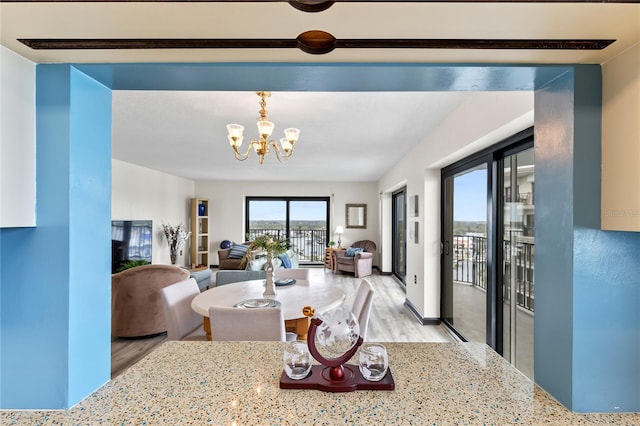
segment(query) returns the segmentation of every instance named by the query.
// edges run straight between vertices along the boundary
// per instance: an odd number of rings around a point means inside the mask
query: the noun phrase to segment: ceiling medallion
[[[334,1],[330,1],[318,0],[319,1],[311,0],[289,0],[288,3],[293,7],[299,10],[306,12],[320,12],[326,10],[334,4]]]

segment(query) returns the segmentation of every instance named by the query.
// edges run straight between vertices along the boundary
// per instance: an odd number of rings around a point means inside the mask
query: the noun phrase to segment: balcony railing
[[[325,249],[327,245],[327,233],[326,229],[299,229],[291,228],[288,239],[291,245],[291,249],[297,254],[300,262],[305,263],[323,263],[324,259]],[[286,229],[249,229],[249,240],[252,240],[259,236],[268,235],[274,238],[283,239],[287,238]]]
[[[453,280],[459,282],[470,284],[486,291],[487,263],[486,259],[487,249],[487,241],[485,236],[459,235],[454,235],[453,242]],[[530,311],[534,312],[534,243],[518,241],[514,257],[516,270],[517,300],[517,305]],[[505,241],[503,247],[504,258],[503,269],[504,278],[503,289],[503,301],[509,301],[511,288],[509,279],[511,272],[511,241]]]

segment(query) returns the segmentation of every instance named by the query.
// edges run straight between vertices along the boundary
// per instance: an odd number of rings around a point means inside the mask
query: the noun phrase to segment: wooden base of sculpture
[[[330,377],[330,371],[331,367],[320,365],[314,365],[311,370],[310,374],[304,379],[295,380],[288,377],[283,370],[280,380],[280,388],[285,389],[314,389],[327,392],[349,392],[357,390],[385,390],[389,391],[395,389],[395,383],[390,368],[387,372],[384,378],[379,381],[369,381],[364,378],[356,365],[343,364],[345,374],[343,380],[335,380]]]

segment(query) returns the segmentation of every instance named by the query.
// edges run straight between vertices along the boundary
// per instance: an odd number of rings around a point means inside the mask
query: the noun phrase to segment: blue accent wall
[[[111,148],[110,144],[111,110],[111,91],[68,65],[38,65],[36,72],[36,134],[37,228],[1,229],[0,273],[1,277],[1,394],[0,407],[19,409],[68,408],[110,379],[110,271],[108,265],[110,257],[110,236]]]
[[[579,412],[640,412],[640,233],[622,232],[609,232],[585,228],[575,228],[574,275],[574,359],[573,363],[574,379],[573,383],[574,395],[573,410]]]
[[[568,408],[578,411],[640,411],[640,284],[640,234],[599,231],[601,83],[600,66],[491,66],[406,64],[86,64],[82,65],[39,65],[37,69],[36,105],[37,139],[37,228],[0,230],[0,408],[64,408],[73,404],[109,379],[110,347],[110,165],[111,89],[157,90],[313,90],[535,90],[536,217],[536,261],[535,380]]]
[[[573,313],[572,309],[573,289],[572,283],[573,255],[573,71],[569,71],[535,92],[534,109],[535,120],[534,139],[536,195],[535,206],[535,305],[534,328],[534,380],[563,404],[570,407],[572,400],[572,359]]]
[[[69,202],[70,241],[69,252],[70,269],[69,274],[70,297],[69,302],[69,399],[71,404],[77,402],[109,380],[111,375],[111,174],[111,90],[100,84],[83,73],[72,68],[71,73],[71,115],[69,189],[71,196]]]
[[[534,340],[535,381],[571,410],[578,412],[640,412],[640,245],[640,233],[606,232],[600,230],[601,98],[601,75],[599,66],[578,66],[535,91],[536,216],[536,304]]]

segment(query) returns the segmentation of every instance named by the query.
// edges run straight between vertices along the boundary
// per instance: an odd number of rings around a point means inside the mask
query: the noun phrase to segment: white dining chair
[[[372,285],[365,279],[363,279],[358,287],[352,307],[351,311],[358,319],[360,330],[360,336],[365,340],[366,340],[368,325],[373,299],[374,291]]]
[[[196,295],[201,294],[195,278],[189,278],[189,279],[170,285],[161,289],[161,297],[164,315],[167,328],[167,334],[168,340],[192,340],[203,341],[207,340],[205,332],[203,329],[203,317],[195,312],[191,307],[191,302]]]
[[[211,330],[212,340],[217,341],[286,341],[286,333],[283,313],[280,307],[258,308],[237,308],[231,307],[211,306],[209,309],[209,318]]]
[[[274,270],[274,278],[275,280],[288,278],[292,278],[298,280],[309,280],[310,270],[307,268],[278,268]]]

